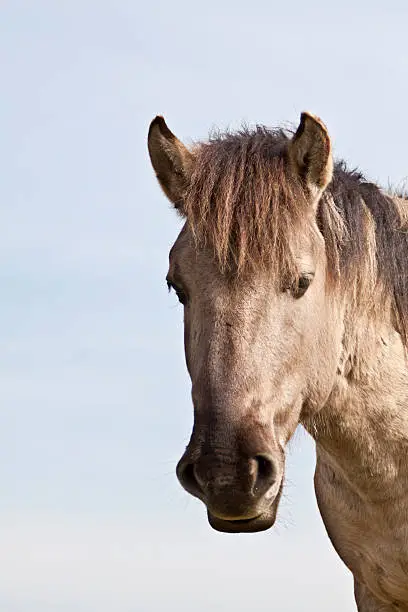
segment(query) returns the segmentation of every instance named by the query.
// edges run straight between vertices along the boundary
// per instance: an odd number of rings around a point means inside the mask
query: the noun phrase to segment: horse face
[[[186,223],[171,251],[167,283],[175,290],[184,309],[185,356],[192,383],[194,425],[190,442],[177,467],[178,478],[185,489],[205,503],[210,524],[216,529],[231,532],[264,530],[274,523],[284,478],[285,447],[303,414],[318,410],[324,403],[332,387],[340,351],[339,326],[334,324],[332,303],[327,285],[327,265],[323,240],[315,221],[318,202],[331,176],[330,141],[322,123],[308,115],[304,115],[293,140],[273,138],[261,132],[223,140],[189,152],[158,117],[151,125],[149,140],[150,155],[160,183],[167,195],[186,218]]]

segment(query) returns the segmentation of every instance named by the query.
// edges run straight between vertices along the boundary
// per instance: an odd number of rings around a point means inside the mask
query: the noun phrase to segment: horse
[[[185,222],[170,252],[167,285],[175,291],[184,309],[184,338],[186,365],[191,379],[194,423],[190,441],[175,470],[182,487],[205,504],[209,523],[215,530],[231,533],[263,531],[274,525],[284,482],[285,447],[300,423],[314,439],[316,448],[315,491],[320,513],[333,546],[354,577],[354,596],[359,612],[408,610],[408,199],[368,181],[358,170],[350,170],[344,161],[333,160],[331,139],[323,121],[305,111],[296,130],[271,129],[261,126],[211,134],[208,140],[186,147],[169,129],[163,117],[157,116],[149,126],[148,145],[151,162],[161,188]]]

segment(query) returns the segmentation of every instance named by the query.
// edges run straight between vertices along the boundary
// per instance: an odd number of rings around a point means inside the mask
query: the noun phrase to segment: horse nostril
[[[274,465],[272,460],[269,456],[260,454],[262,455],[256,455],[255,459],[257,463],[258,467],[258,478],[265,479],[269,477],[274,474]]]
[[[196,475],[195,464],[193,463],[180,463],[177,467],[177,476],[181,484],[185,490],[194,495],[196,495],[202,492],[202,489],[197,479]]]
[[[253,492],[259,495],[265,493],[272,485],[275,481],[276,477],[276,469],[275,464],[271,456],[267,454],[258,454],[253,459],[255,463],[254,476]]]

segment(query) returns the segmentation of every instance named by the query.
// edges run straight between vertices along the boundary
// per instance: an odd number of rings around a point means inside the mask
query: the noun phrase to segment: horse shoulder
[[[337,553],[352,573],[364,592],[370,593],[370,601],[374,602],[378,601],[378,607],[366,607],[362,605],[358,609],[363,611],[376,610],[408,610],[408,553],[405,544],[408,537],[408,532],[400,533],[391,525],[387,526],[387,519],[379,509],[372,506],[347,478],[324,449],[317,445],[317,459],[314,482],[318,506],[328,535]],[[408,503],[408,500],[401,500],[401,504]]]

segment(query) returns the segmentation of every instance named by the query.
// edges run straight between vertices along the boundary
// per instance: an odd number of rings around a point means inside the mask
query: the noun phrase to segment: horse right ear
[[[294,136],[289,145],[289,154],[295,173],[304,181],[312,194],[317,200],[332,179],[333,165],[331,141],[326,127],[320,119],[309,113],[305,112],[301,114],[301,120],[298,128]]]
[[[182,213],[183,195],[188,185],[191,174],[193,162],[193,155],[183,144],[170,130],[167,126],[164,118],[157,115],[150,125],[148,137],[148,146],[151,162],[157,177],[159,183],[165,194],[174,205],[177,210]]]

